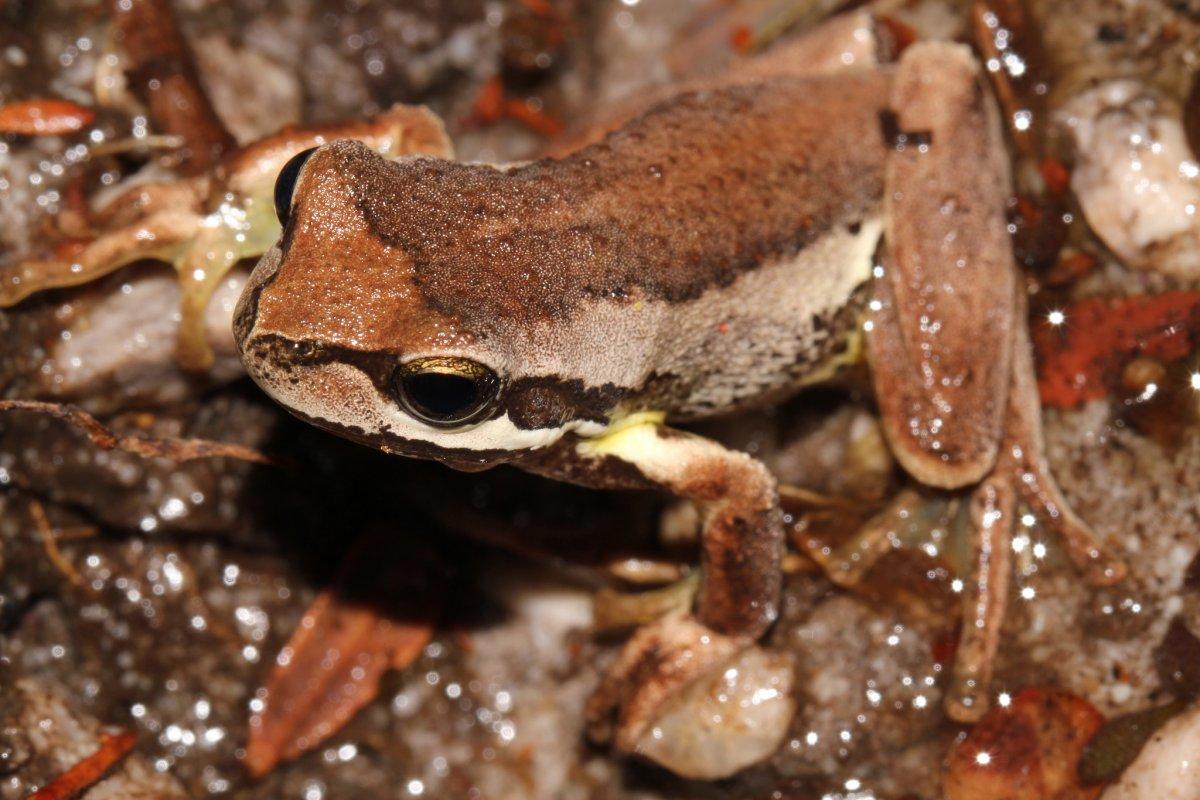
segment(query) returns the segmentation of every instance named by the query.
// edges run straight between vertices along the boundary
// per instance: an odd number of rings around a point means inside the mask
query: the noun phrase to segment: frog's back
[[[873,249],[877,222],[885,149],[879,117],[889,88],[886,75],[865,72],[822,78],[788,79],[679,94],[602,140],[563,159],[540,161],[510,170],[429,160],[364,169],[358,181],[361,211],[376,235],[411,256],[414,282],[433,304],[484,336],[522,342],[525,355],[531,337],[544,336],[548,350],[529,371],[588,376],[622,393],[693,415],[739,403],[794,380],[827,354],[828,327],[865,276],[862,251]]]

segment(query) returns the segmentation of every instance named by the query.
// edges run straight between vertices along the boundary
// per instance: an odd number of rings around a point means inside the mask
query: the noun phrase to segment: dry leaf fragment
[[[1098,297],[1088,298],[1054,311],[1031,326],[1031,334],[1038,362],[1038,386],[1043,405],[1071,409],[1087,401],[1106,397],[1119,382],[1125,363],[1139,356],[1170,362],[1190,355],[1200,344],[1200,293],[1192,291],[1172,291],[1159,294],[1112,298]]]
[[[263,711],[252,716],[244,763],[253,776],[264,776],[279,763],[300,756],[334,734],[377,695],[381,676],[390,668],[402,669],[414,660],[430,640],[440,609],[440,595],[431,589],[431,555],[424,549],[398,539],[394,536],[368,536],[347,559],[336,586],[319,594],[277,659],[267,681]]]
[[[1109,720],[1090,741],[1082,756],[1079,767],[1080,780],[1087,784],[1103,784],[1116,780],[1138,756],[1152,736],[1168,722],[1180,715],[1187,707],[1187,702],[1176,700],[1164,706],[1154,707],[1122,715]]]
[[[114,3],[113,30],[124,51],[124,69],[131,89],[146,106],[155,131],[181,137],[184,141],[182,169],[189,174],[197,174],[216,165],[222,155],[235,147],[236,143],[217,114],[200,81],[198,72],[186,41],[180,31],[170,3],[165,0],[126,0]]]
[[[130,731],[122,731],[115,733],[100,733],[100,745],[96,752],[79,762],[46,786],[29,796],[28,800],[71,800],[100,781],[114,767],[131,752],[136,743],[136,735]]]
[[[1104,722],[1103,716],[1087,701],[1068,692],[1052,689],[1028,688],[1016,694],[1009,705],[994,707],[948,754],[943,788],[945,800],[1094,800],[1102,786],[1082,786],[1076,770],[1084,748]]]
[[[30,136],[52,136],[76,132],[90,124],[95,118],[94,112],[87,108],[71,102],[54,99],[34,99],[10,103],[0,107],[0,133]]]
[[[164,458],[178,462],[207,458],[226,457],[249,462],[268,464],[274,463],[269,457],[251,448],[240,445],[198,439],[160,438],[121,435],[114,433],[89,414],[74,406],[40,401],[18,400],[0,400],[0,411],[26,411],[47,415],[67,422],[84,433],[92,443],[104,450],[121,450],[149,458]]]

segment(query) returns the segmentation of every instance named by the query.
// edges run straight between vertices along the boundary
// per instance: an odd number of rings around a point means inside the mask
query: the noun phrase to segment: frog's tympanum
[[[947,489],[972,487],[976,566],[965,591],[966,614],[946,702],[951,716],[970,720],[983,712],[1007,586],[1014,507],[1019,495],[1058,531],[1075,563],[1095,582],[1119,580],[1122,570],[1063,501],[1046,468],[1020,282],[1007,233],[1008,164],[997,112],[967,48],[920,42],[891,65],[833,71],[778,57],[700,87],[686,88],[598,141],[564,157],[504,168],[418,156],[390,162],[358,142],[335,141],[298,156],[281,173],[275,190],[283,237],[260,260],[236,310],[235,334],[249,374],[278,402],[312,424],[379,449],[471,469],[509,462],[541,475],[600,488],[654,487],[694,502],[702,511],[702,578],[694,610],[635,633],[587,708],[593,722],[609,721],[617,748],[637,752],[670,701],[730,653],[750,649],[777,617],[785,537],[775,482],[761,462],[671,425],[777,402],[864,352],[869,360],[885,430],[899,462],[919,483]],[[718,770],[727,774],[772,751],[764,748]]]

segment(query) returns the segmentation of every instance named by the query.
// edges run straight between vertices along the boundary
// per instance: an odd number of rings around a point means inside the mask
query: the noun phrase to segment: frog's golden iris
[[[402,407],[417,419],[436,427],[459,427],[479,421],[494,407],[500,393],[501,382],[494,371],[480,363],[469,359],[449,357],[425,357],[398,366],[392,380],[392,389]]]

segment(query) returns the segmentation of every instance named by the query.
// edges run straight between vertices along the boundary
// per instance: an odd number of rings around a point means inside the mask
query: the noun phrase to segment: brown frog
[[[717,81],[682,89],[608,135],[565,156],[516,166],[466,164],[426,157],[387,161],[357,142],[337,141],[297,156],[280,174],[275,193],[284,234],[257,265],[237,308],[234,331],[246,368],[266,392],[301,419],[372,447],[473,470],[508,462],[540,475],[600,488],[652,487],[694,502],[701,511],[702,572],[695,608],[636,631],[590,701],[588,717],[621,751],[640,752],[695,778],[726,776],[774,751],[786,731],[787,715],[777,716],[754,746],[685,769],[661,740],[656,723],[696,680],[750,651],[777,616],[784,538],[776,481],[759,461],[672,425],[778,402],[865,354],[890,446],[909,475],[927,486],[971,491],[976,567],[966,584],[961,642],[947,692],[947,711],[961,721],[982,715],[1005,602],[1015,505],[1021,497],[1060,534],[1070,556],[1090,581],[1113,582],[1124,572],[1063,500],[1045,464],[1023,295],[1007,231],[1008,165],[997,112],[967,48],[934,42],[913,45],[892,65],[867,64],[836,49],[770,53]]]

